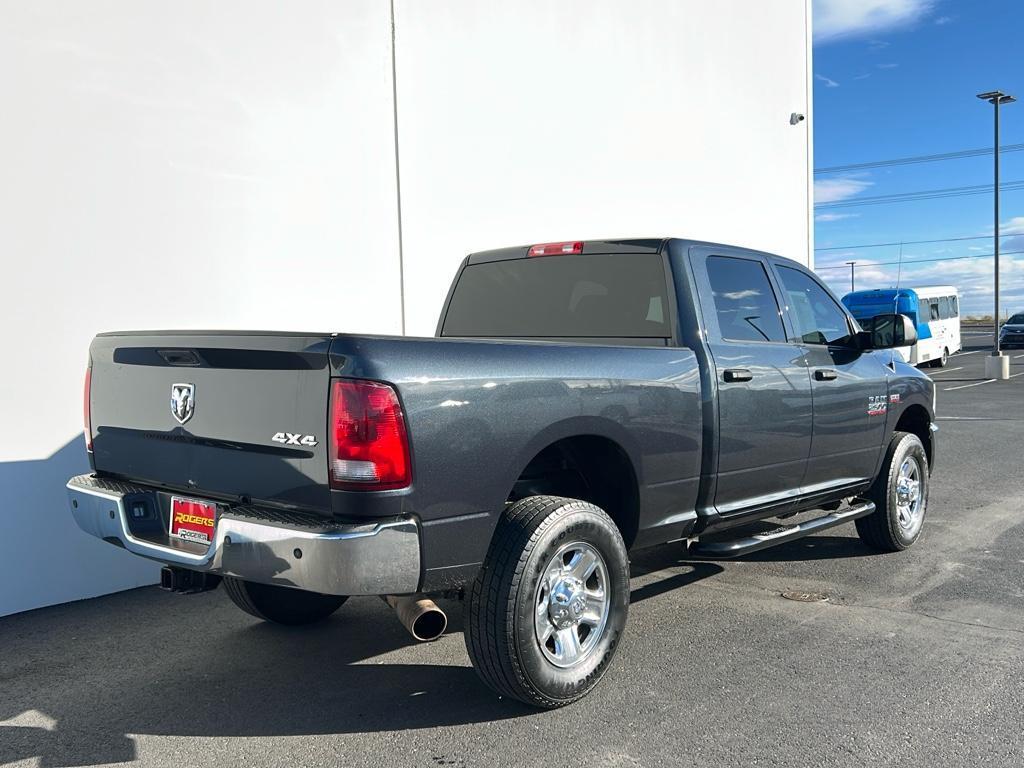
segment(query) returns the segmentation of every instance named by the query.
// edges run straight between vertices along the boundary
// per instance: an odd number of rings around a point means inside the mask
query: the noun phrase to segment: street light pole
[[[1015,102],[1016,98],[1000,91],[989,91],[976,96],[994,105],[994,194],[993,198],[994,214],[994,324],[993,351],[991,361],[986,361],[986,374],[994,378],[1007,379],[1009,374],[1008,360],[1002,357],[999,338],[1000,326],[1000,256],[999,252],[1000,240],[1000,215],[999,211],[1000,191],[1000,105]]]
[[[851,292],[855,292],[855,269],[856,261],[850,261],[845,263],[850,265],[851,269],[850,273],[851,287]]]

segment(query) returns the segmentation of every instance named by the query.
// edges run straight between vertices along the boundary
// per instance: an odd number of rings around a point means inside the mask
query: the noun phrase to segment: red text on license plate
[[[216,505],[212,503],[179,497],[172,497],[171,502],[170,535],[180,539],[209,545],[212,541],[215,522]]]

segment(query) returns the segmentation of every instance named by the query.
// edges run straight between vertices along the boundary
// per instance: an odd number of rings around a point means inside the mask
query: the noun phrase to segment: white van
[[[949,356],[961,350],[959,299],[958,290],[953,286],[924,286],[910,288],[865,290],[852,292],[843,297],[842,302],[858,320],[868,320],[875,315],[896,312],[908,316],[916,325],[919,340],[915,345],[900,350],[905,360],[914,365],[928,364],[939,367],[945,366]]]

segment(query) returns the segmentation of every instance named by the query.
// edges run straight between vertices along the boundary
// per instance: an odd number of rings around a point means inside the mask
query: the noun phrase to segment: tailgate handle
[[[837,379],[838,374],[835,370],[829,369],[819,369],[814,371],[814,378],[819,381],[829,381]]]
[[[747,369],[726,369],[723,376],[725,382],[729,383],[751,381],[754,375]]]
[[[160,349],[156,353],[170,365],[175,366],[181,366],[196,367],[201,364],[199,358],[193,351],[185,349]]]

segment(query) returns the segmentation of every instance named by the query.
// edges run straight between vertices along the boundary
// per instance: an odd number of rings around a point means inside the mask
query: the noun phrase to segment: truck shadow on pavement
[[[878,556],[880,553],[870,548],[855,536],[838,536],[817,534],[746,555],[740,560],[754,562],[781,562],[827,560]]]
[[[0,764],[37,757],[43,766],[81,766],[138,760],[134,735],[197,737],[247,737],[355,733],[431,728],[519,717],[538,712],[495,695],[486,688],[468,665],[461,639],[461,611],[451,605],[452,633],[436,644],[417,647],[386,606],[376,599],[353,599],[322,624],[297,629],[252,622],[218,592],[188,597],[168,595],[149,588],[7,618],[0,622],[0,646],[22,657],[0,673],[0,722]],[[400,649],[403,664],[387,657]]]
[[[0,725],[0,764],[39,757],[41,766],[80,766],[139,760],[135,736],[198,738],[289,736],[411,730],[545,715],[495,695],[480,682],[468,663],[461,637],[462,610],[457,603],[444,603],[451,620],[448,634],[436,644],[416,645],[381,600],[353,598],[328,621],[298,629],[259,623],[237,610],[220,590],[185,598],[146,588],[12,616],[0,620],[0,645],[6,652],[0,679]],[[724,572],[724,566],[714,562],[689,560],[681,549],[666,547],[635,553],[632,564],[632,602],[640,603]],[[868,554],[855,538],[818,537],[750,557],[797,560]]]

